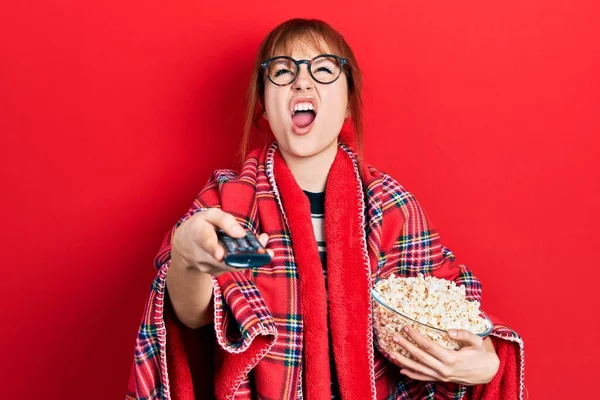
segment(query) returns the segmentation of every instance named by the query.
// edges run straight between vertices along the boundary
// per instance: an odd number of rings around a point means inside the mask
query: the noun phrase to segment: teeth
[[[298,103],[294,106],[293,113],[295,114],[296,111],[303,111],[312,110],[314,111],[313,105],[311,103],[307,102],[301,102],[303,103]]]

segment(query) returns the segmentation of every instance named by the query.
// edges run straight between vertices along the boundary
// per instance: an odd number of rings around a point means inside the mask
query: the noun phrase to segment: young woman
[[[156,258],[157,274],[139,332],[127,399],[179,399],[200,397],[203,392],[220,399],[463,399],[514,399],[523,397],[523,344],[518,334],[496,320],[493,335],[485,340],[464,330],[453,332],[462,345],[459,351],[446,350],[413,331],[407,331],[420,348],[399,337],[398,342],[412,353],[413,360],[394,353],[392,363],[374,348],[370,290],[376,278],[390,275],[413,276],[422,273],[452,280],[466,286],[469,300],[480,299],[482,289],[466,266],[455,264],[452,252],[441,244],[438,235],[414,196],[390,176],[361,161],[361,74],[351,49],[342,36],[323,21],[296,19],[280,24],[265,38],[258,53],[250,86],[247,119],[242,145],[244,161],[240,172],[218,169],[196,198],[192,206],[168,234]],[[273,257],[270,265],[238,271],[223,263],[224,250],[217,240],[217,228],[235,237],[244,237],[246,229],[255,233]],[[247,148],[261,121],[268,126],[265,144],[247,154]]]

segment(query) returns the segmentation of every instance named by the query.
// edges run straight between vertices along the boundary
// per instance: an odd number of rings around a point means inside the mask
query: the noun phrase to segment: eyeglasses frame
[[[261,63],[261,68],[264,69],[269,81],[277,86],[286,86],[291,84],[295,82],[299,75],[301,64],[307,64],[307,68],[309,73],[313,80],[321,84],[331,84],[338,80],[341,75],[343,69],[345,65],[348,66],[348,60],[339,56],[331,54],[320,54],[309,60],[308,59],[296,60],[291,57],[287,56],[279,56],[273,57]],[[311,67],[314,60],[323,57],[332,57],[338,60],[340,64],[340,71],[337,77],[333,81],[329,82],[322,82],[315,78],[312,72]],[[283,84],[279,84],[273,81],[268,73],[266,73],[268,67],[273,61],[278,59],[287,59],[293,61],[297,67],[297,71],[293,79],[289,83]]]

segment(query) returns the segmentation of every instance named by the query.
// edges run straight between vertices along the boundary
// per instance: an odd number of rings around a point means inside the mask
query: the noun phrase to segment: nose
[[[314,87],[314,83],[312,78],[308,70],[308,65],[302,64],[299,68],[298,75],[292,85],[293,89],[297,91],[310,90]]]

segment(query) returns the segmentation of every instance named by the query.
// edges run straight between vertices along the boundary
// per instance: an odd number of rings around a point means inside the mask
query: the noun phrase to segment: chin
[[[296,157],[305,158],[316,156],[324,152],[334,146],[337,146],[337,137],[331,138],[331,140],[324,141],[324,140],[315,141],[314,137],[310,138],[310,134],[305,136],[299,137],[292,132],[290,139],[283,148],[282,150]]]

